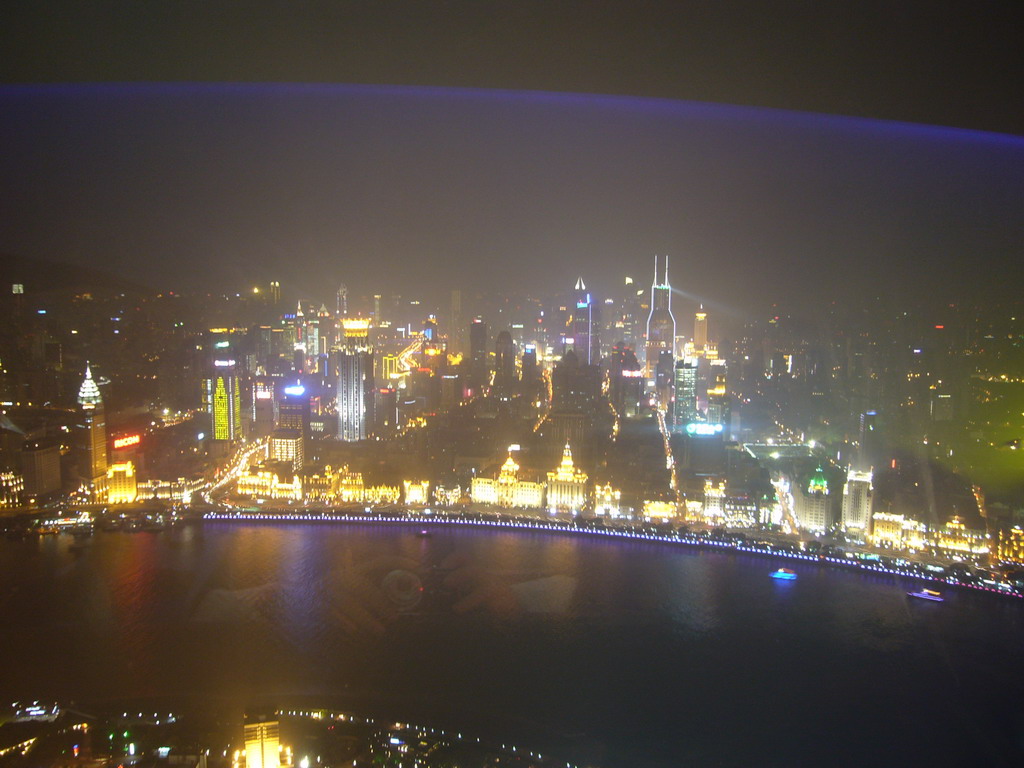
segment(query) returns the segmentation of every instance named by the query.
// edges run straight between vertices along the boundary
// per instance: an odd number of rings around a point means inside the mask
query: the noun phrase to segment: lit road
[[[257,454],[262,454],[259,458],[266,458],[268,442],[266,438],[261,438],[253,442],[240,447],[233,456],[227,467],[223,469],[212,485],[201,493],[203,500],[208,503],[213,504],[212,495],[234,481],[252,464]]]

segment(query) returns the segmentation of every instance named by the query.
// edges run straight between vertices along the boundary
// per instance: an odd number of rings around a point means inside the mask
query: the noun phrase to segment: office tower
[[[272,281],[270,284],[270,292],[272,304],[276,306],[276,305],[280,303],[281,296],[280,287],[280,283],[277,281]]]
[[[597,364],[599,355],[595,356],[594,351],[595,333],[593,301],[581,277],[577,281],[574,288],[575,306],[572,317],[573,348],[582,365]]]
[[[337,318],[343,318],[348,316],[348,295],[347,286],[342,282],[337,292]]]
[[[252,411],[251,415],[252,435],[256,437],[267,437],[275,427],[277,417],[276,408],[276,401],[273,380],[265,378],[256,378],[252,383],[251,403]]]
[[[301,383],[297,383],[284,387],[278,406],[278,414],[276,424],[276,429],[293,430],[298,431],[304,438],[309,436],[310,430],[310,400],[305,388]]]
[[[727,368],[724,360],[712,360],[709,365],[708,384],[706,391],[707,395],[707,415],[706,419],[709,423],[728,425],[730,421],[729,396],[727,389]]]
[[[449,325],[448,333],[449,337],[449,348],[453,353],[465,354],[465,334],[464,319],[462,303],[462,295],[461,291],[454,288],[451,292],[450,306]]]
[[[112,504],[125,503],[133,503],[137,497],[137,474],[133,462],[127,461],[111,464],[107,471],[107,501]]]
[[[647,322],[646,345],[646,376],[652,379],[655,375],[660,353],[665,350],[674,355],[675,331],[675,321],[671,311],[671,288],[668,276],[668,256],[664,257],[663,271],[659,281],[659,263],[656,255],[655,260],[655,274],[651,290],[651,307]]]
[[[293,428],[275,430],[270,436],[268,449],[269,459],[273,461],[281,461],[290,463],[293,471],[298,473],[303,467],[305,458],[304,453],[304,436],[300,430]]]
[[[343,346],[338,350],[337,359],[338,380],[337,393],[338,439],[345,441],[357,441],[369,438],[373,426],[374,386],[373,352],[368,337],[370,320],[360,318],[344,318],[341,322],[344,335]]]
[[[24,479],[26,494],[32,498],[38,498],[61,490],[60,448],[56,441],[50,440],[31,440],[24,443],[22,450],[22,472]]]
[[[503,331],[498,334],[495,344],[496,355],[495,360],[495,387],[499,389],[509,389],[516,383],[515,357],[515,347],[511,335],[508,331]]]
[[[93,496],[100,495],[105,484],[108,464],[105,413],[102,399],[98,387],[92,377],[91,368],[87,362],[84,379],[78,392],[78,402],[80,407],[79,436],[79,453],[78,471],[83,484],[87,486]]]
[[[631,348],[614,347],[607,359],[607,366],[609,382],[609,397],[614,408],[620,416],[630,418],[639,416],[644,398],[644,371]]]
[[[391,435],[398,429],[398,391],[392,388],[376,388],[374,392],[374,434],[383,437]]]
[[[805,491],[802,485],[798,483],[793,484],[794,511],[798,524],[801,528],[820,533],[826,531],[832,525],[830,491],[822,467],[819,465],[809,480]]]
[[[675,431],[685,430],[686,426],[691,423],[699,420],[699,413],[697,403],[697,373],[698,367],[696,359],[682,359],[675,364],[674,386],[673,422]]]
[[[708,345],[708,338],[707,315],[701,303],[699,310],[695,313],[694,328],[694,340],[693,342],[695,350],[702,351],[706,349]]]
[[[841,523],[845,529],[858,529],[866,535],[871,534],[872,498],[873,500],[872,471],[858,471],[851,468],[844,486],[841,513]]]
[[[532,383],[536,381],[540,378],[540,372],[538,364],[536,346],[532,344],[527,344],[524,348],[521,365],[521,378],[524,383]]]
[[[238,378],[235,374],[235,360],[231,359],[214,359],[214,374],[203,382],[203,399],[207,412],[211,418],[211,439],[217,443],[221,443],[220,449],[242,438],[241,402]]]
[[[475,395],[487,382],[489,378],[487,355],[487,325],[478,317],[469,325],[471,385]]]
[[[279,726],[279,722],[262,715],[253,717],[247,716],[243,727],[245,747],[245,768],[280,768],[281,764]]]

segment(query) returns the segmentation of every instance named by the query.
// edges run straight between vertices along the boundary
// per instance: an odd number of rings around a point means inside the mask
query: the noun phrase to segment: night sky
[[[670,253],[673,285],[695,296],[733,306],[761,308],[771,301],[861,300],[869,294],[958,296],[1009,287],[1024,241],[1024,139],[967,131],[662,100],[437,89],[282,85],[9,86],[0,90],[0,189],[0,252],[95,264],[158,288],[232,288],[275,279],[325,301],[341,280],[357,292],[436,293],[448,287],[546,292],[582,274],[601,293],[629,274],[647,286],[654,253]]]
[[[278,278],[295,293],[326,299],[341,280],[357,292],[392,291],[429,299],[449,287],[546,292],[582,276],[602,294],[628,274],[647,286],[654,253],[670,254],[674,286],[710,302],[758,310],[774,299],[798,305],[885,295],[899,299],[1011,295],[1024,237],[1024,56],[1018,34],[1022,3],[965,4],[754,2],[450,2],[52,3],[43,0],[0,9],[0,103],[0,254],[99,265],[156,288],[229,290]],[[178,81],[192,84],[89,84],[84,81]],[[270,84],[265,81],[321,81],[336,85]]]

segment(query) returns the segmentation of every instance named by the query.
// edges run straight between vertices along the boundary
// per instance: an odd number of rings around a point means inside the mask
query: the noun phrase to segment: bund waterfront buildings
[[[324,297],[297,297],[288,281],[252,287],[219,298],[106,294],[66,297],[62,304],[24,292],[10,296],[7,308],[25,348],[5,346],[0,382],[6,400],[0,424],[0,506],[27,507],[62,498],[122,505],[221,498],[340,505],[406,504],[451,509],[477,504],[543,515],[767,530],[775,534],[819,538],[833,545],[1019,559],[1016,528],[1024,524],[1024,504],[1004,470],[1019,453],[1009,395],[1024,379],[1008,340],[1024,333],[1015,308],[913,310],[832,308],[808,322],[775,305],[748,321],[718,315],[680,291],[674,302],[666,257],[657,256],[649,292],[628,276],[606,292],[586,275],[533,296],[448,290],[438,307],[424,296],[383,291],[361,294],[350,286]],[[693,317],[692,326],[676,326],[679,311]]]

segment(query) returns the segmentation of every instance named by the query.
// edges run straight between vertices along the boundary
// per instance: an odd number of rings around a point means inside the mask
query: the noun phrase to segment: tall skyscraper
[[[337,293],[337,318],[342,318],[347,317],[348,312],[347,291],[347,286],[343,283],[341,283]]]
[[[338,439],[345,441],[358,441],[368,438],[373,427],[374,385],[373,353],[368,336],[370,320],[360,318],[342,318],[341,323],[344,334],[343,343],[337,354],[337,366],[338,376],[337,393]]]
[[[668,276],[668,256],[664,257],[663,271],[659,280],[659,259],[655,256],[655,273],[651,291],[651,308],[647,323],[646,354],[645,365],[647,378],[654,378],[661,351],[667,350],[670,354],[674,354],[675,335],[676,323],[671,311],[671,288]]]
[[[78,471],[83,483],[94,497],[101,495],[105,484],[108,466],[105,412],[100,392],[92,376],[90,364],[86,364],[85,377],[79,389],[78,398],[81,413],[80,424]]]
[[[487,325],[478,317],[473,320],[469,327],[471,385],[475,395],[488,381],[487,341]]]
[[[204,380],[204,401],[207,411],[211,418],[211,437],[215,442],[232,443],[242,438],[242,413],[239,383],[234,370],[236,361],[219,359],[214,361],[216,373]]]
[[[247,717],[244,724],[245,758],[245,768],[278,768],[281,764],[279,728],[279,722],[266,716]]]
[[[841,513],[841,523],[845,529],[858,529],[866,535],[871,533],[872,498],[873,494],[872,475],[870,471],[857,471],[851,468],[844,486]]]
[[[515,346],[509,331],[503,331],[498,334],[495,344],[496,355],[495,362],[495,387],[501,389],[507,389],[512,387],[516,381],[515,358]]]
[[[698,350],[702,350],[706,348],[708,344],[708,337],[707,314],[704,310],[702,303],[699,310],[695,313],[694,328],[694,347]]]
[[[600,361],[595,358],[594,352],[596,328],[594,324],[594,310],[592,298],[580,276],[577,281],[574,288],[575,306],[573,313],[573,347],[581,364],[586,365],[595,364]]]
[[[697,373],[698,367],[696,359],[683,359],[675,363],[674,380],[674,395],[673,424],[676,431],[684,431],[687,425],[699,420],[699,413],[697,403]]]

